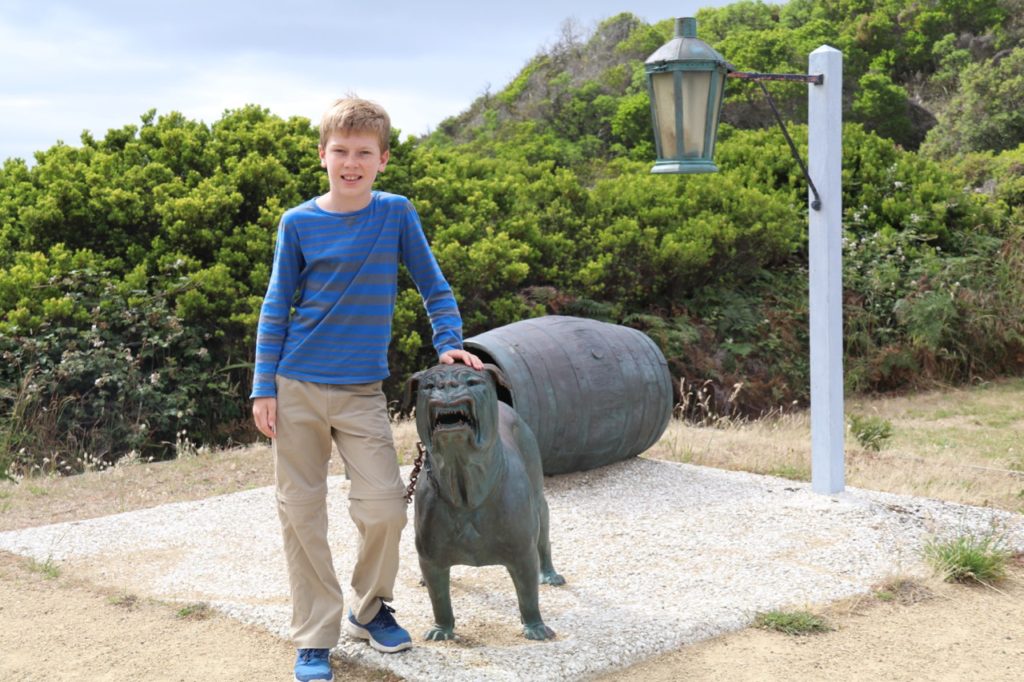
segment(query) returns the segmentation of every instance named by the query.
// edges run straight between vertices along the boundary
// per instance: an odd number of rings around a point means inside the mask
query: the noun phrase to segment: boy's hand
[[[467,351],[460,349],[453,349],[446,351],[440,355],[439,360],[441,364],[453,364],[458,361],[463,363],[477,370],[483,369],[483,362],[475,355]]]
[[[262,397],[254,399],[252,410],[255,423],[260,432],[272,440],[276,437],[276,422],[277,402],[275,397]]]

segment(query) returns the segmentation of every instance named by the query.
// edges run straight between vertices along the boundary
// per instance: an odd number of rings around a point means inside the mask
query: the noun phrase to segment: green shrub
[[[81,470],[85,465],[110,463],[131,450],[155,459],[172,455],[183,434],[201,443],[213,440],[222,421],[237,418],[240,412],[238,397],[225,374],[212,365],[205,339],[184,325],[168,304],[168,297],[190,285],[185,281],[175,290],[154,293],[126,288],[103,271],[71,270],[50,283],[63,292],[70,304],[63,314],[51,314],[30,334],[15,331],[0,336],[0,415],[0,439],[9,460],[7,469],[23,474],[40,469],[65,473]]]
[[[41,562],[35,559],[30,559],[28,563],[29,569],[42,575],[47,579],[54,580],[61,576],[62,570],[60,566],[53,560],[52,556],[48,556],[46,560]]]
[[[929,131],[921,149],[923,153],[939,157],[974,151],[1012,149],[1024,142],[1024,114],[1020,106],[1020,94],[1024,86],[1024,47],[1017,46],[996,58],[969,63],[959,75],[959,88],[938,118],[936,126]]]
[[[755,619],[755,627],[780,632],[790,635],[806,635],[831,631],[833,629],[824,618],[805,611],[787,611],[776,610],[767,612],[758,613]]]
[[[204,602],[197,602],[187,604],[181,608],[176,613],[176,617],[182,620],[200,621],[209,619],[214,613],[210,605]]]
[[[854,414],[849,417],[851,431],[859,444],[867,450],[878,451],[891,439],[893,429],[890,421],[881,417],[869,415],[863,416]]]
[[[974,582],[986,584],[997,581],[1005,576],[1007,564],[1013,554],[1006,544],[1004,537],[995,533],[981,535],[964,534],[947,540],[931,540],[923,547],[923,555],[926,560],[945,581],[952,582]]]

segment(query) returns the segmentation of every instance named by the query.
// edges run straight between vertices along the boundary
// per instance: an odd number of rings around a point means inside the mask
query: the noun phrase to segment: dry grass
[[[273,484],[273,464],[271,450],[267,445],[255,445],[227,450],[206,451],[170,461],[153,463],[128,461],[100,471],[89,471],[74,476],[43,475],[23,479],[18,483],[0,482],[0,531],[58,522],[76,520],[156,506],[163,503],[192,500]],[[340,464],[334,463],[334,471],[340,471]]]
[[[847,485],[1022,511],[1024,507],[1024,378],[961,389],[951,389],[894,397],[858,398],[847,401],[847,412],[880,416],[892,422],[893,435],[880,452],[864,450],[852,436],[846,439]],[[126,462],[106,470],[68,476],[47,475],[23,479],[19,484],[0,481],[0,531],[134,510],[175,501],[193,500],[274,484],[272,452],[266,443],[220,451],[201,450],[165,463]],[[748,421],[723,419],[703,427],[674,420],[658,443],[643,456],[804,480],[810,479],[809,416],[799,413]],[[395,422],[395,442],[401,464],[412,464],[418,439],[413,420]],[[333,457],[330,474],[343,474],[341,459]]]
[[[930,579],[894,574],[879,582],[873,589],[872,595],[879,601],[889,603],[895,603],[907,606],[931,599],[935,597],[935,590],[929,584]]]
[[[398,419],[392,422],[393,426],[393,436],[396,449],[400,463],[404,465],[409,465],[413,463],[417,455],[416,443],[420,440],[416,430],[414,419]]]
[[[849,434],[845,441],[847,485],[857,487],[1001,508],[1019,512],[1024,510],[1024,380],[1014,379],[968,388],[942,390],[905,396],[858,398],[847,401],[846,413],[880,416],[893,424],[893,436],[880,451],[866,450]],[[645,456],[649,457],[803,480],[810,480],[810,430],[808,413],[797,413],[752,421],[720,419],[708,427],[673,421],[661,439]]]

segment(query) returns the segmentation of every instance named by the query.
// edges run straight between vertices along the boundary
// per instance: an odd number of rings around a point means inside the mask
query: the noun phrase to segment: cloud
[[[33,153],[60,141],[76,145],[83,129],[101,138],[108,129],[138,123],[140,115],[155,107],[159,114],[176,111],[211,124],[226,110],[257,103],[282,116],[303,115],[315,121],[332,100],[350,90],[380,100],[392,114],[395,126],[409,134],[422,134],[442,120],[466,107],[480,89],[479,63],[465,64],[446,43],[424,39],[411,54],[376,41],[374,49],[345,37],[326,42],[322,34],[333,31],[329,22],[308,24],[314,31],[282,31],[287,40],[267,40],[263,28],[272,18],[265,17],[254,23],[250,17],[214,17],[200,33],[221,32],[225,39],[215,48],[191,49],[197,38],[189,32],[195,22],[168,15],[167,23],[182,39],[172,48],[167,45],[167,28],[157,31],[142,30],[160,19],[150,14],[141,25],[136,13],[121,14],[117,3],[100,3],[104,21],[91,10],[51,4],[35,14],[15,12],[0,20],[0,63],[6,65],[0,78],[0,159],[15,156],[31,160]],[[438,85],[447,77],[455,82],[450,86]]]
[[[258,104],[285,118],[295,115],[304,116],[316,122],[333,100],[350,92],[378,101],[388,109],[395,126],[407,134],[422,134],[444,118],[466,108],[474,95],[468,91],[430,92],[430,85],[417,89],[392,84],[381,73],[392,73],[402,66],[401,61],[351,60],[327,68],[316,60],[310,60],[304,65],[277,65],[269,55],[249,53],[234,55],[212,63],[186,66],[160,95],[162,101],[152,103],[162,112],[171,107],[187,116],[211,122],[220,118],[225,110],[238,108],[247,104]]]
[[[303,115],[314,121],[333,99],[350,90],[381,102],[392,115],[394,125],[407,134],[422,134],[448,116],[457,115],[486,89],[501,90],[538,50],[558,39],[560,22],[575,15],[585,26],[626,9],[657,20],[665,5],[651,0],[636,0],[627,7],[612,0],[526,0],[500,5],[449,0],[397,0],[377,5],[329,0],[246,0],[187,0],[141,5],[135,0],[91,0],[86,4],[61,0],[0,0],[0,160],[14,155],[26,158],[60,140],[75,145],[83,128],[102,138],[107,129],[138,123],[140,115],[155,107],[159,114],[175,111],[211,124],[227,110],[258,103],[280,116]],[[698,4],[720,4],[727,0],[712,0]]]

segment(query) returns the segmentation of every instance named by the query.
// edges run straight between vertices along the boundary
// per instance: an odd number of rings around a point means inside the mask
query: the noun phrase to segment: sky
[[[34,151],[45,150],[60,141],[78,147],[83,129],[101,139],[109,129],[140,123],[140,116],[155,107],[158,116],[173,111],[210,124],[229,110],[255,103],[282,117],[305,116],[316,122],[333,99],[351,92],[382,103],[404,135],[423,135],[469,106],[481,93],[500,91],[536,53],[556,43],[568,21],[587,36],[601,20],[627,10],[649,23],[677,16],[693,16],[699,7],[727,5],[729,0],[516,0],[494,4],[483,0],[384,0],[378,4],[367,0],[169,0],[144,4],[134,0],[0,0],[0,161],[16,156],[32,163]]]

